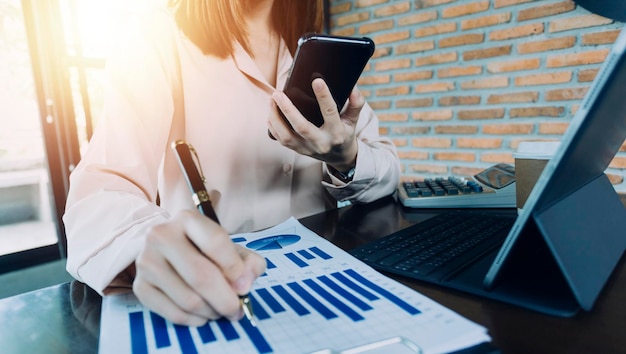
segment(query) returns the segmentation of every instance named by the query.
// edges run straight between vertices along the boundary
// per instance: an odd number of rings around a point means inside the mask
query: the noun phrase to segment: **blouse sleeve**
[[[68,247],[67,269],[70,274],[102,294],[111,290],[108,285],[131,288],[132,277],[126,271],[132,265],[142,246],[147,229],[166,220],[170,215],[156,204],[158,173],[167,144],[173,113],[172,84],[167,68],[174,67],[173,54],[165,55],[173,49],[174,41],[165,39],[173,37],[172,27],[161,24],[144,24],[126,33],[107,62],[104,113],[83,157],[70,176],[70,187],[63,219],[66,231]]]
[[[352,181],[345,183],[329,172],[328,166],[324,164],[325,173],[329,181],[322,182],[331,195],[339,201],[348,201],[356,203],[368,203],[392,194],[398,186],[400,173],[400,165],[395,146],[389,138],[380,136],[378,118],[370,105],[366,104],[361,111],[356,130],[358,148],[355,171]]]

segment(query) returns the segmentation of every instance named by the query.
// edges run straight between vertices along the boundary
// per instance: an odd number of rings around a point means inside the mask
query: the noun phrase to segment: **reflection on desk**
[[[513,306],[400,277],[392,277],[469,319],[487,327],[495,345],[505,353],[623,353],[626,346],[626,339],[623,328],[626,314],[626,263],[622,258],[591,312],[582,312],[572,318],[559,318],[547,316]],[[75,281],[0,300],[0,350],[3,354],[24,353],[97,353],[98,345],[101,299],[99,295],[81,283]],[[369,205],[355,205],[301,219],[302,224],[346,250],[422,221],[440,212],[436,210],[418,210],[405,208],[389,198]]]

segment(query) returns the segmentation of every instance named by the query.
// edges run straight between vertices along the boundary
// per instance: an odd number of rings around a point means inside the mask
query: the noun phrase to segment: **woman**
[[[108,84],[105,95],[105,113],[80,164],[73,171],[64,219],[68,241],[68,272],[104,295],[132,289],[143,304],[177,324],[198,325],[222,315],[235,320],[242,315],[237,295],[247,293],[266,265],[262,257],[231,242],[228,234],[257,230],[277,224],[292,216],[301,217],[335,207],[338,201],[369,202],[393,193],[399,180],[399,164],[393,143],[379,135],[377,117],[356,88],[340,115],[323,80],[312,82],[326,121],[320,129],[307,122],[282,92],[276,90],[284,85],[299,35],[322,29],[322,1],[264,0],[180,0],[169,3],[169,11],[149,12],[135,30],[127,32],[107,64]],[[169,147],[171,141],[182,138],[195,147],[206,177],[206,187],[222,225],[214,223],[194,210],[189,191]],[[184,93],[184,123],[173,119],[175,108],[177,60]],[[277,109],[282,110],[293,130],[281,118]],[[277,141],[268,138],[268,129]]]

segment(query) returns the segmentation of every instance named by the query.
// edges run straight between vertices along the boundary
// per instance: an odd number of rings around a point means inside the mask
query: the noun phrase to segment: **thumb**
[[[348,121],[347,123],[354,126],[357,122],[359,117],[360,112],[363,107],[365,102],[364,98],[356,86],[355,86],[351,92],[348,101],[347,105],[345,110],[341,116],[342,120]]]

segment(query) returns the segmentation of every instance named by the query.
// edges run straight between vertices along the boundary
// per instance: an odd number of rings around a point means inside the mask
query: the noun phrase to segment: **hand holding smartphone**
[[[318,127],[325,122],[311,85],[313,80],[321,77],[328,85],[339,112],[345,104],[353,88],[356,84],[365,66],[374,52],[375,46],[374,42],[366,37],[361,38],[337,36],[309,33],[299,39],[298,46],[290,72],[283,91],[306,119]],[[280,112],[284,120],[288,123],[284,115]]]

